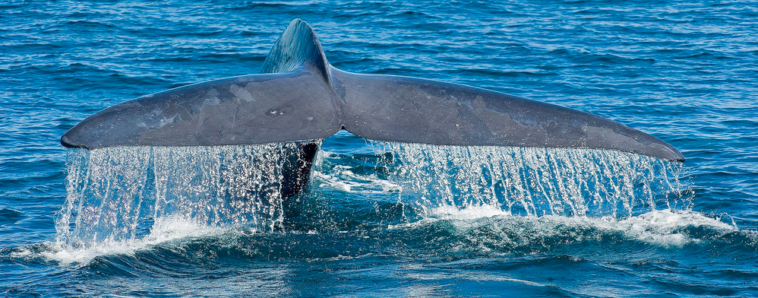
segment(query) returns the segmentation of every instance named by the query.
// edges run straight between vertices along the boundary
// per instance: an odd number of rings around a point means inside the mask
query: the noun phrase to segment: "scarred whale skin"
[[[343,129],[363,138],[384,141],[461,146],[500,146],[601,149],[628,152],[671,161],[684,161],[683,155],[674,147],[659,139],[616,122],[583,112],[473,87],[398,76],[356,74],[339,70],[329,64],[312,28],[302,20],[295,19],[275,44],[265,62],[261,74],[247,75],[191,85],[141,97],[106,109],[85,119],[62,136],[61,142],[64,146],[91,149],[122,146],[204,146],[239,145],[305,141],[326,138]]]

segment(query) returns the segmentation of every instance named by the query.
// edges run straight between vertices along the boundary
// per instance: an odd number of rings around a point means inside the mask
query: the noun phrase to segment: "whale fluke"
[[[240,145],[303,141],[326,138],[343,129],[363,138],[384,141],[462,146],[501,146],[598,149],[623,151],[671,161],[684,161],[684,157],[676,148],[652,136],[610,120],[583,112],[473,87],[398,76],[354,74],[336,69],[329,64],[312,28],[304,21],[297,19],[291,23],[273,47],[260,74],[242,76],[191,85],[141,97],[106,109],[85,119],[62,136],[61,142],[64,146],[91,149],[121,146],[201,146]]]

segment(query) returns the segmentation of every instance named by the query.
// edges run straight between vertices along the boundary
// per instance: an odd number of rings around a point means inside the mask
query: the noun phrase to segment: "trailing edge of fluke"
[[[123,146],[199,146],[242,145],[315,140],[328,137],[343,129],[363,138],[382,141],[462,146],[500,146],[601,149],[629,152],[670,161],[684,161],[684,157],[676,148],[656,138],[613,121],[583,112],[478,88],[399,76],[355,74],[339,70],[329,64],[312,28],[304,21],[297,19],[292,21],[273,47],[264,64],[261,74],[248,75],[195,84],[145,96],[110,107],[87,118],[63,135],[61,139],[62,146],[92,149]]]

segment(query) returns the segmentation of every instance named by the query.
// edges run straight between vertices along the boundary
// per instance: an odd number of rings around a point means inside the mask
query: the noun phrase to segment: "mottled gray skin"
[[[301,20],[294,20],[276,43],[263,67],[264,74],[250,75],[197,84],[146,96],[108,108],[84,120],[65,134],[61,141],[64,146],[91,149],[120,146],[206,146],[260,144],[278,142],[305,141],[329,137],[342,128],[360,137],[376,140],[439,145],[472,146],[503,146],[600,149],[629,152],[671,161],[684,161],[682,154],[670,145],[654,137],[612,121],[586,113],[478,88],[397,76],[353,74],[339,70],[329,65],[311,27]]]
[[[656,138],[613,121],[586,113],[483,89],[411,78],[377,75],[362,75],[343,72],[332,68],[333,89],[347,102],[343,107],[342,122],[346,129],[357,136],[375,140],[442,145],[473,146],[499,146],[602,149],[629,152],[672,161],[683,161],[684,157],[672,146]]]
[[[206,146],[256,144],[311,140],[329,137],[340,130],[339,107],[332,102],[333,92],[324,81],[306,66],[292,73],[280,74],[251,75],[192,85],[146,96],[111,107],[87,118],[62,136],[63,146],[92,149],[121,146]]]

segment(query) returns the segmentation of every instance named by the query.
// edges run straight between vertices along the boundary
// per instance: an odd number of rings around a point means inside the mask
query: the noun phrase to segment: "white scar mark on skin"
[[[247,102],[251,102],[255,101],[250,92],[245,89],[240,87],[233,83],[230,87],[230,92],[235,95],[238,99],[241,99]]]

